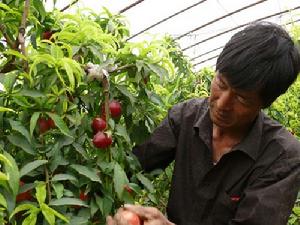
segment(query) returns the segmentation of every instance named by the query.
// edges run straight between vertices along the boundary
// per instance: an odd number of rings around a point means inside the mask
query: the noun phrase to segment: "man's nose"
[[[231,108],[233,107],[233,97],[230,91],[228,90],[229,91],[225,91],[221,93],[219,98],[218,101],[218,106],[219,110],[227,111],[232,109]]]

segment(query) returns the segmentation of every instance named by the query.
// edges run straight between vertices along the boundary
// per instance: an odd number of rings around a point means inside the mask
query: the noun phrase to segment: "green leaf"
[[[10,124],[13,130],[14,130],[20,133],[27,139],[29,143],[31,143],[31,139],[30,134],[26,128],[22,125],[20,121],[15,121],[11,119],[9,119]]]
[[[130,138],[125,127],[119,124],[117,124],[116,127],[116,134],[120,135],[121,136],[125,139],[127,143],[131,143]]]
[[[16,104],[25,108],[32,108],[34,105],[28,102],[27,98],[23,96],[15,96],[14,95],[13,100]]]
[[[22,90],[18,93],[18,95],[30,97],[35,98],[41,97],[45,97],[47,96],[43,93],[39,91],[35,90],[29,90],[24,89]]]
[[[300,216],[300,207],[295,206],[293,209],[293,212],[298,216]]]
[[[102,197],[104,198],[102,198],[98,196],[96,196],[96,202],[104,218],[105,217],[111,212],[111,210],[113,205],[113,201],[109,198],[105,196]]]
[[[35,129],[37,121],[41,113],[39,112],[34,112],[32,116],[31,115],[30,124],[30,133],[31,137],[32,137],[34,129]]]
[[[7,181],[9,179],[7,175],[4,173],[0,171],[0,181]]]
[[[11,71],[13,72],[6,73],[5,76],[1,76],[1,79],[3,79],[3,83],[5,90],[9,93],[11,93],[11,91],[15,83],[18,76],[18,71]]]
[[[62,198],[64,194],[64,188],[63,184],[59,183],[52,183],[52,186],[56,194],[57,198],[58,199]]]
[[[19,178],[20,180],[19,170],[17,165],[14,159],[11,155],[6,152],[3,152],[4,156],[9,160],[11,165],[9,166],[5,164],[4,166],[6,174],[8,175],[9,179],[7,182],[8,182],[9,186],[11,189],[14,196],[15,196],[18,194],[19,186]]]
[[[64,221],[64,222],[69,223],[69,221],[66,217],[55,210],[51,208],[47,205],[46,204],[42,204],[42,210],[44,210],[50,214],[51,214],[59,218]]]
[[[51,54],[54,58],[59,59],[63,58],[64,55],[62,49],[58,46],[54,44],[52,44],[51,47]]]
[[[71,206],[75,205],[87,207],[89,206],[83,201],[79,199],[75,198],[70,198],[64,197],[66,198],[55,199],[51,200],[51,203],[50,201],[49,205],[56,206],[60,206],[71,205]]]
[[[70,166],[72,168],[82,175],[83,175],[89,179],[96,182],[101,183],[102,183],[98,175],[97,174],[97,170],[95,170],[95,169],[80,165],[76,164],[74,164]]]
[[[35,210],[32,212],[30,212],[29,216],[26,217],[22,223],[22,225],[36,225],[37,217],[38,212]]]
[[[27,61],[27,57],[22,54],[19,52],[15,50],[9,49],[6,51],[2,53],[5,55],[13,55],[17,57]]]
[[[2,154],[0,154],[0,161],[1,161],[7,165],[11,167],[12,167],[12,165],[10,161]]]
[[[60,59],[60,63],[65,71],[66,71],[66,75],[67,74],[70,85],[71,90],[73,90],[75,86],[75,79],[72,68],[69,64],[69,63],[62,59],[61,61]]]
[[[14,134],[16,135],[11,135],[7,136],[7,139],[14,145],[21,148],[22,149],[29,154],[34,155],[36,154],[36,152],[32,145],[26,140],[26,138],[18,134]]]
[[[116,162],[114,168],[114,175],[113,179],[114,185],[115,190],[120,200],[122,200],[122,195],[124,190],[124,186],[128,184],[129,182],[126,174],[121,166]]]
[[[42,209],[42,213],[49,224],[50,225],[55,225],[55,216],[48,210],[49,209],[43,206],[46,204],[43,204],[41,208]]]
[[[52,177],[52,182],[57,181],[62,181],[67,180],[74,181],[78,181],[77,178],[72,175],[68,174],[57,174]]]
[[[72,144],[75,149],[78,153],[82,155],[83,158],[87,160],[88,158],[88,156],[85,150],[82,146],[83,145],[81,145],[77,143],[74,143]]]
[[[39,209],[38,208],[32,204],[22,204],[18,206],[17,206],[14,210],[12,214],[10,215],[10,219],[16,214],[22,211],[35,210]]]
[[[2,194],[0,192],[0,205],[4,207],[6,209],[7,208],[7,204],[6,200]]]
[[[41,21],[44,21],[45,15],[46,17],[46,12],[42,1],[33,1],[34,9],[36,9],[39,13],[41,17]]]
[[[145,91],[149,99],[154,103],[161,106],[164,106],[164,104],[160,96],[153,92],[149,90],[145,89]]]
[[[38,182],[37,186],[35,187],[36,193],[36,197],[40,205],[45,202],[46,196],[46,186],[44,182]]]
[[[20,177],[21,177],[28,174],[29,173],[38,167],[47,163],[49,162],[46,160],[35,160],[35,161],[28,163],[20,170]]]
[[[6,111],[12,112],[16,112],[14,110],[9,108],[3,107],[0,106],[0,112],[8,112]]]
[[[154,189],[153,185],[149,179],[145,177],[142,173],[140,173],[136,174],[137,177],[140,182],[151,192],[155,191],[154,190]]]
[[[53,120],[55,124],[63,134],[72,138],[73,138],[73,137],[69,129],[61,117],[56,114],[48,112],[47,111],[48,116]]]
[[[128,90],[126,87],[127,86],[121,85],[115,85],[116,88],[124,95],[129,99],[132,105],[135,103],[136,99]]]

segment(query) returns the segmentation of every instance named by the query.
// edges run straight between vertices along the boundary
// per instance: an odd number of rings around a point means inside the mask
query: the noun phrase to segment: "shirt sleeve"
[[[134,147],[133,152],[137,157],[142,167],[146,171],[150,171],[159,168],[163,169],[169,165],[174,159],[175,155],[175,151],[177,143],[178,124],[180,119],[181,106],[177,105],[170,109],[167,116],[161,123],[154,131],[151,135],[149,139],[142,144]]]
[[[246,189],[238,205],[234,219],[230,223],[230,225],[286,225],[290,214],[295,202],[300,186],[300,158],[298,153],[296,157],[288,157],[287,154],[282,154],[271,167],[270,167],[250,185]]]

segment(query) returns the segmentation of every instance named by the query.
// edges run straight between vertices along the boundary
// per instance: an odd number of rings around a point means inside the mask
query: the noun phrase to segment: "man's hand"
[[[176,225],[172,223],[155,207],[145,207],[138,205],[130,205],[126,204],[123,208],[120,208],[113,218],[111,216],[107,217],[107,225],[130,225],[126,220],[125,222],[123,215],[124,211],[129,211],[134,213],[139,216],[140,220],[142,221],[141,225]]]

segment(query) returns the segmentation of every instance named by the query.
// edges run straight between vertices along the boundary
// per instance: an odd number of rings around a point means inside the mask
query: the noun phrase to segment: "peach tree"
[[[153,191],[153,186],[149,179],[141,172],[138,162],[131,152],[133,145],[142,142],[162,118],[161,114],[167,110],[162,98],[156,92],[153,84],[166,82],[174,76],[175,68],[170,55],[170,49],[165,39],[133,43],[126,41],[129,35],[128,22],[120,15],[114,15],[104,8],[102,13],[98,14],[88,10],[70,14],[57,10],[47,12],[41,0],[29,1],[5,0],[0,3],[0,75],[1,86],[0,97],[0,151],[14,162],[13,167],[3,166],[4,174],[9,173],[9,178],[0,180],[0,219],[7,224],[105,224],[105,217],[126,202],[132,202],[142,189]]]

